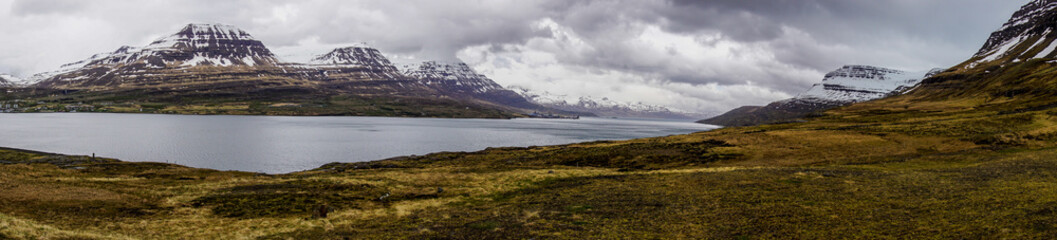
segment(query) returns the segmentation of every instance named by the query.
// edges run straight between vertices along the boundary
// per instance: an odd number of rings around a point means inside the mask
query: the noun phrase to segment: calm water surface
[[[489,120],[483,119],[438,119],[359,117],[284,117],[262,116],[210,116],[88,113],[41,113],[37,114],[0,114],[0,146],[66,154],[106,156],[128,161],[167,162],[202,168],[277,173],[291,172],[315,168],[330,162],[358,162],[443,151],[478,151],[488,147],[535,146],[563,144],[599,140],[617,140],[682,134],[713,129],[714,126],[683,122],[586,118],[578,120],[544,119]]]

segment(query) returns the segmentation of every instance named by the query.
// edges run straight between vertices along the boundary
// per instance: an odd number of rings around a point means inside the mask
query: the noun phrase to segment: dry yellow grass
[[[103,234],[82,230],[67,230],[59,229],[55,227],[38,223],[34,221],[17,218],[0,213],[0,238],[23,239],[29,240],[34,239],[113,239],[117,240],[122,239],[135,239],[126,236],[111,234],[113,233]]]

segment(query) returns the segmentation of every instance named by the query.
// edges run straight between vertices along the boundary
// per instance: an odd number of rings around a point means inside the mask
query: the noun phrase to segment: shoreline
[[[317,116],[312,118],[280,116],[209,115],[177,116],[162,114],[131,114],[73,113],[69,115],[57,113],[43,113],[39,115],[8,116],[9,129],[18,138],[2,141],[5,147],[51,154],[84,155],[95,153],[131,162],[175,163],[190,167],[224,171],[262,172],[272,174],[285,174],[314,169],[330,163],[351,163],[378,161],[393,158],[434,154],[442,152],[476,152],[496,148],[573,145],[601,141],[622,141],[678,135],[715,130],[713,126],[687,122],[641,119],[586,118],[579,120],[555,119],[474,119]],[[236,151],[181,142],[211,139],[219,136],[224,140],[208,141],[214,144],[224,145],[235,144],[248,146]],[[443,137],[445,133],[459,133],[464,142],[433,143],[428,136]],[[402,126],[409,126],[418,131],[434,132],[404,141],[406,134],[423,134],[404,132]],[[258,129],[267,129],[258,137],[221,137]],[[331,132],[323,137],[332,140],[333,144],[320,144],[312,142],[318,131]],[[497,142],[477,141],[472,136],[494,138],[499,137]],[[279,143],[286,150],[259,149]],[[91,124],[93,129],[78,130],[77,124]],[[80,140],[73,141],[68,137],[51,137],[47,136],[82,136]],[[187,125],[181,130],[157,127]],[[605,136],[581,138],[596,132]],[[24,130],[33,126],[44,127],[39,130]],[[502,135],[491,135],[490,131],[503,131]],[[641,129],[657,129],[660,132],[634,130]],[[40,141],[58,141],[41,145]],[[261,155],[267,157],[256,159],[252,156]],[[534,134],[547,137],[542,140]],[[568,128],[572,132],[559,130]],[[357,144],[365,141],[374,143]]]

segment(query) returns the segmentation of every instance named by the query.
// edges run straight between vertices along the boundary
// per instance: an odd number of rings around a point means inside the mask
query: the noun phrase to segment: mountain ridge
[[[470,97],[487,102],[499,105],[511,107],[528,111],[553,111],[530,101],[514,91],[503,87],[490,78],[478,72],[464,62],[444,63],[434,61],[428,61],[404,66],[404,74],[420,80],[424,84],[444,92],[452,93],[452,95]],[[554,111],[563,114],[575,114],[567,111]]]
[[[846,65],[825,75],[821,83],[815,84],[806,91],[793,98],[774,102],[764,106],[748,106],[735,109],[714,117],[698,121],[700,123],[724,126],[747,126],[772,123],[795,122],[821,111],[907,92],[919,84],[922,80],[940,73],[946,70],[938,68],[922,72],[908,72],[899,70],[863,65]]]
[[[159,101],[167,108],[203,108],[195,104],[238,104],[240,109],[250,105],[302,106],[309,104],[323,108],[314,110],[257,107],[256,111],[307,114],[369,115],[394,114],[405,116],[451,115],[439,110],[505,118],[519,116],[541,108],[504,89],[482,75],[465,75],[472,78],[441,79],[411,77],[403,73],[378,50],[363,46],[340,47],[319,55],[307,62],[283,62],[261,42],[245,31],[229,25],[211,24],[189,24],[175,33],[159,39],[143,47],[123,46],[112,52],[97,54],[83,60],[63,65],[59,70],[34,75],[25,90],[19,90],[26,95],[45,99],[56,90],[95,102],[109,103],[115,98],[127,103]],[[463,64],[464,69],[454,68],[434,72],[441,75],[476,73]],[[438,106],[431,114],[414,110],[418,105]],[[481,87],[472,91],[464,91],[463,85],[473,85]],[[353,110],[342,110],[338,105],[354,104]],[[143,96],[135,102],[121,96]],[[348,103],[350,97],[358,100]]]
[[[651,118],[688,120],[691,119],[699,119],[701,114],[697,114],[672,110],[666,107],[646,104],[640,102],[634,103],[623,102],[612,100],[608,98],[596,98],[588,96],[572,97],[553,94],[549,92],[538,92],[522,87],[511,87],[509,88],[532,102],[546,107],[573,112],[591,113],[598,116],[605,117]]]

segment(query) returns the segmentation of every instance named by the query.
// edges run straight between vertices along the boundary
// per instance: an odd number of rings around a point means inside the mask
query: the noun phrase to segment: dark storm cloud
[[[674,31],[689,32],[711,29],[720,30],[741,41],[767,40],[779,37],[781,32],[779,27],[783,25],[801,29],[828,43],[844,43],[853,44],[857,42],[879,43],[909,39],[940,41],[966,48],[978,48],[988,33],[997,28],[1020,6],[1029,0],[1005,1],[981,0],[886,0],[882,1],[874,0],[672,0],[673,7],[662,14],[672,22],[665,26]]]
[[[604,46],[606,50],[596,52],[594,56],[567,56],[568,61],[600,67],[646,72],[662,71],[667,62],[646,63],[634,61],[640,53],[612,41],[636,32],[636,23],[659,26],[668,31],[689,35],[718,32],[727,40],[743,43],[764,43],[780,62],[804,69],[825,72],[846,64],[870,64],[912,70],[950,66],[967,57],[978,48],[988,33],[1002,24],[1014,10],[1027,1],[951,0],[927,1],[891,0],[887,1],[865,0],[675,0],[662,4],[644,4],[625,1],[618,4],[607,4],[615,1],[581,1],[556,17],[556,21],[569,27],[589,41],[596,40],[597,45]],[[733,84],[750,81],[787,92],[793,93],[803,89],[806,83],[779,76],[756,79],[695,76],[670,71],[670,80],[693,83],[714,82]]]

